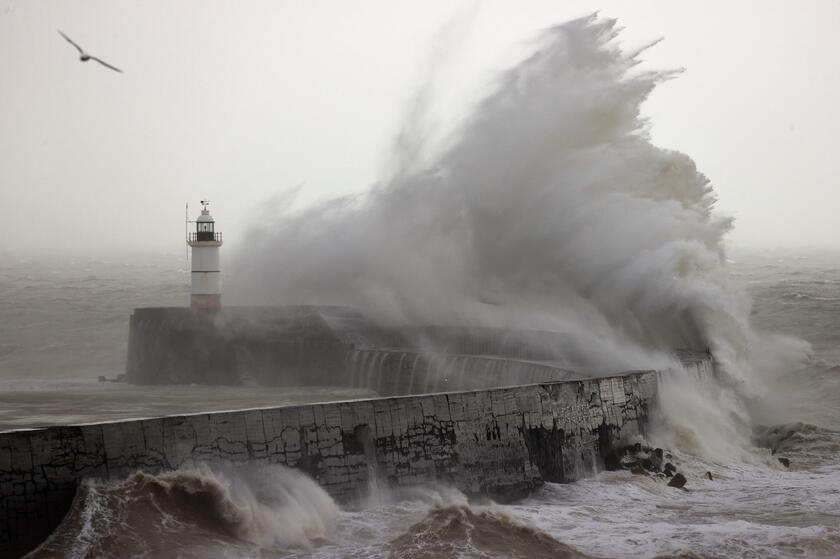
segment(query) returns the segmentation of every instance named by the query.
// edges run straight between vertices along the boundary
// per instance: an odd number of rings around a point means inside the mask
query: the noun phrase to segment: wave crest
[[[459,558],[464,556],[475,557],[492,557],[501,556],[513,558],[557,559],[587,559],[588,556],[561,542],[537,528],[517,522],[504,513],[490,509],[474,509],[467,505],[434,506],[426,517],[403,534],[392,541],[390,545],[393,555],[405,559]]]
[[[85,480],[81,486],[68,514],[50,539],[32,554],[32,558],[68,557],[80,559],[107,556],[163,556],[201,557],[218,553],[218,548],[245,551],[255,548],[309,548],[333,532],[338,513],[338,506],[316,483],[299,471],[277,465],[268,467],[242,467],[235,469],[211,469],[207,467],[154,474],[139,472],[122,481]]]

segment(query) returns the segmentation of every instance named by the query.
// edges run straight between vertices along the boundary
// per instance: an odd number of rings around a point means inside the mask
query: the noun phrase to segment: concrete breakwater
[[[350,308],[322,306],[290,306],[282,307],[230,307],[212,312],[181,308],[136,308],[130,321],[126,376],[133,384],[296,385],[349,386],[372,389],[382,396],[416,394],[442,391],[483,389],[523,384],[560,381],[585,376],[607,376],[618,371],[591,371],[583,376],[567,358],[574,353],[561,333],[472,327],[383,327]]]
[[[339,500],[350,500],[364,493],[370,484],[411,485],[437,480],[469,493],[504,499],[519,496],[544,482],[568,482],[590,474],[602,466],[604,456],[614,444],[644,434],[661,372],[645,371],[604,378],[538,384],[469,392],[457,392],[157,418],[0,433],[0,557],[17,557],[34,548],[56,528],[71,505],[79,482],[86,478],[120,479],[139,469],[154,473],[206,464],[278,463],[301,469]],[[697,372],[712,371],[710,357],[694,359]]]

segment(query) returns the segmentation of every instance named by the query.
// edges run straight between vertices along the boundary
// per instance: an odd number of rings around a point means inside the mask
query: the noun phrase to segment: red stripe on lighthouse
[[[191,307],[194,309],[217,309],[221,308],[221,294],[191,294]]]

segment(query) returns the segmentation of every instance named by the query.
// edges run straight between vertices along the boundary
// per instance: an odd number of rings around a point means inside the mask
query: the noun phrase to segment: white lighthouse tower
[[[196,226],[195,231],[188,232],[187,243],[191,248],[192,263],[191,272],[191,308],[196,309],[219,309],[221,305],[221,282],[219,250],[222,244],[222,236],[220,232],[215,231],[215,222],[209,212],[209,200],[201,200],[202,210],[195,222]]]

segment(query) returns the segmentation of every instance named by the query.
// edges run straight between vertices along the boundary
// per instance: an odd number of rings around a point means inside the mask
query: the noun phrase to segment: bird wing
[[[98,62],[104,66],[113,70],[120,73],[123,73],[123,71],[116,67],[109,64],[98,58],[94,56],[90,56],[90,59],[95,61]]]
[[[62,37],[66,40],[78,50],[80,54],[85,54],[82,48],[60,30],[58,30],[58,31]]]

